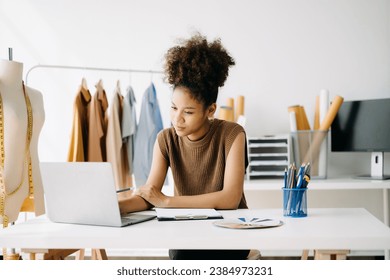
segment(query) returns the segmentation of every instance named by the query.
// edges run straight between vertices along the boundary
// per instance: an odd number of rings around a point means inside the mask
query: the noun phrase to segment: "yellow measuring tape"
[[[6,198],[13,195],[20,189],[23,184],[24,180],[24,174],[25,166],[28,165],[29,189],[29,198],[33,198],[34,191],[32,173],[32,167],[30,151],[30,143],[32,138],[33,124],[33,119],[32,108],[31,103],[29,97],[26,93],[24,83],[23,84],[23,89],[27,110],[27,131],[25,151],[25,160],[23,166],[22,173],[22,177],[19,184],[14,190],[9,193],[6,192],[4,177],[5,148],[4,145],[4,111],[1,93],[0,94],[0,215],[3,221],[3,228],[7,227],[9,223],[9,219],[7,215],[5,215],[5,204]],[[3,259],[6,259],[7,253],[7,249],[3,247]]]

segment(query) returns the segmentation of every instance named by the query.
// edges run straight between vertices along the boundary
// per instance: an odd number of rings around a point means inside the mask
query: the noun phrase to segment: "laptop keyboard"
[[[154,215],[140,215],[132,213],[128,213],[130,214],[125,214],[121,216],[122,225],[123,223],[127,224],[131,224],[138,223],[144,221],[149,220],[155,217]]]
[[[138,221],[138,219],[130,218],[122,217],[121,220],[122,224],[125,224],[123,223],[128,224],[129,222],[132,223]]]
[[[121,215],[121,219],[122,223],[127,223],[131,222],[131,223],[140,220],[137,218],[133,216],[135,215],[130,214],[126,214],[122,216]]]

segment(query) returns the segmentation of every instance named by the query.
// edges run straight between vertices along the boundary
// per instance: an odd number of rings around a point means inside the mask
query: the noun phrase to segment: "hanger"
[[[82,80],[81,85],[83,89],[88,90],[88,88],[87,83],[85,78],[83,76]]]
[[[102,94],[104,90],[103,87],[103,83],[101,78],[95,86],[97,90],[98,94],[98,95]]]
[[[116,90],[115,90],[118,95],[118,96],[120,99],[121,100],[123,99],[122,92],[121,94],[120,80],[117,80],[116,86]]]
[[[85,100],[88,101],[92,98],[91,97],[90,93],[88,89],[87,83],[85,78],[83,76],[81,83],[81,85],[80,90]]]

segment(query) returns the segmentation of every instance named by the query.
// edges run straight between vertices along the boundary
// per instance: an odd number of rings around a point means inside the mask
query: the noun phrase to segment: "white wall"
[[[190,36],[196,29],[212,39],[219,36],[236,61],[236,65],[232,70],[225,87],[220,91],[219,104],[223,103],[227,97],[246,96],[247,132],[249,136],[288,133],[287,107],[296,104],[304,105],[311,122],[313,118],[315,97],[323,87],[329,89],[332,98],[336,95],[342,95],[346,100],[390,97],[390,4],[388,0],[199,0],[83,0],[77,1],[53,0],[0,0],[0,58],[8,59],[7,47],[13,47],[14,59],[24,63],[25,72],[35,64],[52,64],[134,69],[161,70],[164,52],[175,43],[176,38]],[[142,94],[151,80],[156,83],[162,112],[167,126],[170,97],[169,86],[162,84],[160,75],[139,74],[37,69],[29,74],[28,85],[42,91],[45,99],[46,122],[40,140],[40,160],[64,160],[67,151],[74,94],[83,76],[87,79],[90,90],[101,77],[109,96],[112,92],[117,79],[121,80],[123,92],[130,82],[134,87],[140,104]],[[328,175],[359,173],[369,171],[369,154],[343,154],[331,154]],[[390,174],[390,159],[386,153],[386,171]]]

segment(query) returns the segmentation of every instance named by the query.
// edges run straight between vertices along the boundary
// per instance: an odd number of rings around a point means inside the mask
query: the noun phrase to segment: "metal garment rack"
[[[163,71],[151,70],[131,69],[111,68],[89,67],[73,66],[59,65],[55,65],[39,64],[32,67],[28,70],[26,74],[25,80],[26,86],[28,83],[28,77],[31,72],[36,69],[41,68],[61,69],[76,70],[101,71],[116,72],[138,73],[155,74],[161,74],[165,73]]]

